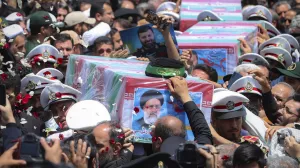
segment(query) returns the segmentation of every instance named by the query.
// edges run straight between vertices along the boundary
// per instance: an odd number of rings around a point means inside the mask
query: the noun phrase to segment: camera
[[[44,150],[40,143],[40,137],[32,133],[29,133],[20,138],[19,143],[19,147],[18,154],[17,158],[20,159],[24,160],[28,163],[40,163],[44,161]]]
[[[180,144],[178,149],[177,150],[176,155],[176,159],[180,165],[181,165],[186,168],[201,168],[205,167],[205,163],[206,161],[205,157],[201,155],[198,151],[199,148],[206,150],[208,152],[210,152],[209,148],[207,146],[201,145],[191,141],[186,141],[188,142],[182,143]]]
[[[151,10],[149,10],[145,13],[147,14],[146,21],[147,21],[154,25],[158,26],[158,28],[165,30],[167,26],[169,26],[170,23],[167,23],[167,21],[162,19],[162,17],[160,17],[154,12]]]
[[[286,137],[289,137],[293,135],[291,130],[289,129],[285,129],[287,130],[283,130],[279,132],[280,131],[277,132],[278,142],[278,143],[283,144],[284,144],[284,141]]]

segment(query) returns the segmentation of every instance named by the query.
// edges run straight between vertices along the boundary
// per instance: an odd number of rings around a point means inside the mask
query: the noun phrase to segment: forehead
[[[96,140],[97,141],[101,141],[107,139],[109,139],[109,133],[110,129],[108,124],[100,124],[102,125],[98,125],[93,131],[93,135],[95,136]]]
[[[298,102],[294,100],[289,100],[285,105],[285,106],[290,108],[293,109],[294,107],[295,110],[299,110],[300,108],[300,102]]]
[[[71,40],[68,40],[64,42],[60,41],[56,41],[55,45],[56,47],[65,46],[72,46],[72,44]]]
[[[25,36],[21,35],[19,35],[15,38],[14,42],[15,40],[15,43],[20,43],[25,42]]]
[[[151,30],[150,29],[147,31],[139,34],[142,36],[148,35],[152,35],[153,34]]]
[[[112,9],[111,6],[105,3],[103,6],[104,11],[108,12],[113,10]]]
[[[108,48],[112,48],[112,44],[101,44],[103,45],[99,45],[98,44],[97,49]]]
[[[153,99],[149,99],[146,103],[147,104],[161,104],[159,100],[155,98],[151,98]]]

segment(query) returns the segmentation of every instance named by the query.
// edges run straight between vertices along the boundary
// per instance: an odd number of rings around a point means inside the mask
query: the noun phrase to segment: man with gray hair
[[[280,1],[276,3],[273,5],[273,10],[275,10],[275,12],[279,15],[280,19],[281,19],[285,18],[285,14],[290,8],[291,10],[291,8],[290,4],[286,1]]]
[[[272,94],[274,97],[276,101],[277,105],[279,109],[283,108],[285,103],[288,99],[288,98],[293,96],[295,93],[295,91],[292,86],[287,83],[283,82],[281,82],[277,84],[271,89]]]
[[[271,156],[268,156],[267,161],[267,168],[297,168],[298,166],[298,162],[294,159],[288,156],[282,156],[275,155]]]
[[[234,68],[234,72],[240,73],[242,76],[246,76],[249,75],[248,72],[251,71],[255,70],[260,69],[257,65],[251,64],[241,64]]]

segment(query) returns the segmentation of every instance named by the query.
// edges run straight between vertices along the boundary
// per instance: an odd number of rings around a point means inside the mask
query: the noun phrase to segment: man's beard
[[[113,151],[111,147],[110,150],[106,153],[99,154],[101,155],[98,157],[98,166],[96,167],[103,167],[110,162],[112,162],[114,160]]]
[[[154,48],[155,46],[155,41],[154,43],[153,39],[151,43],[144,42],[143,45],[143,47],[148,48]]]
[[[154,124],[157,120],[158,116],[157,118],[157,115],[153,114],[149,114],[151,115],[146,115],[144,118],[145,123],[148,124]]]

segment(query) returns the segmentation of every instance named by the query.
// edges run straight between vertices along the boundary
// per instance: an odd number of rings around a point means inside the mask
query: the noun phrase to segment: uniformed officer
[[[155,36],[153,30],[150,26],[146,25],[147,26],[143,26],[138,29],[138,36],[140,41],[142,45],[142,48],[137,49],[137,51],[131,55],[133,55],[139,57],[145,57],[149,58],[154,57],[167,57],[167,50],[165,45],[163,44],[165,43],[156,43],[155,38]]]
[[[222,21],[223,19],[221,18],[215,13],[209,10],[205,10],[201,12],[200,12],[197,18],[198,21]]]
[[[55,83],[53,84],[48,86],[44,88],[41,94],[40,98],[41,104],[45,111],[46,110],[50,110],[55,119],[57,124],[58,124],[60,129],[62,129],[67,128],[66,117],[67,112],[70,107],[78,101],[81,95],[81,92],[69,86],[65,85],[61,83]]]
[[[41,70],[45,68],[53,68],[59,66],[61,63],[62,65],[63,57],[61,53],[54,47],[52,45],[46,44],[41,44],[32,49],[27,55],[26,58],[31,65],[32,67],[33,72],[36,73]]]
[[[58,70],[54,68],[45,68],[43,69],[36,74],[37,76],[41,76],[46,78],[50,80],[61,81],[64,79],[64,75]]]
[[[215,93],[214,92],[213,98],[212,107],[212,125],[219,135],[231,141],[235,142],[239,142],[242,132],[242,117],[246,116],[246,110],[243,104],[249,102],[248,98],[236,92],[228,91],[219,91]]]
[[[247,53],[249,54],[245,54],[239,57],[239,64],[243,64],[252,63],[256,61],[266,63],[264,64],[269,65],[268,61],[262,56],[258,54],[254,53]]]

